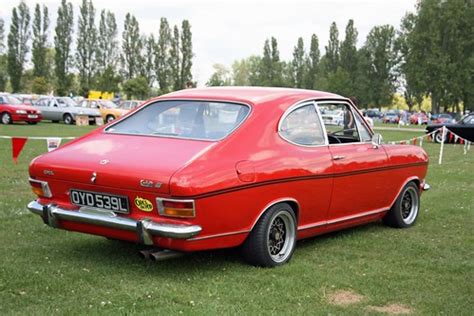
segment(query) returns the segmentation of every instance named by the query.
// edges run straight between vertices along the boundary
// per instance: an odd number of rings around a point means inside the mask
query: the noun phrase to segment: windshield
[[[61,98],[57,98],[57,101],[60,106],[69,106],[67,107],[74,106],[78,106],[77,103],[70,98],[68,97],[59,97]]]
[[[6,96],[6,98],[8,102],[8,104],[13,105],[19,105],[23,104],[18,98],[11,96]]]
[[[161,101],[149,105],[136,112],[132,115],[106,129],[107,132],[153,136],[165,136],[192,139],[217,140],[225,137],[235,129],[245,118],[250,111],[249,107],[239,104],[202,101]]]

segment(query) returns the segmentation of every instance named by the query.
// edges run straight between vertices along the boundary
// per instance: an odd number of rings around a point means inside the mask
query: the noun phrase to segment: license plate
[[[78,206],[89,207],[121,213],[129,213],[129,207],[128,198],[124,196],[113,195],[109,194],[100,193],[70,189],[70,199],[71,203]]]
[[[28,119],[29,118],[33,119],[38,118],[38,115],[28,115]]]

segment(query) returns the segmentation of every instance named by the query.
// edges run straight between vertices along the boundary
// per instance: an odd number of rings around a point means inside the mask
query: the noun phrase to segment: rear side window
[[[306,146],[325,145],[325,140],[323,130],[314,105],[313,104],[309,104],[300,107],[294,110],[285,117],[281,123],[279,131],[280,135],[285,139],[293,143]]]
[[[160,101],[149,105],[121,121],[120,121],[105,130],[110,133],[129,134],[153,136],[175,137],[179,138],[209,140],[218,140],[225,137],[238,127],[241,122],[246,118],[250,110],[248,106],[240,104],[232,103],[201,101]]]

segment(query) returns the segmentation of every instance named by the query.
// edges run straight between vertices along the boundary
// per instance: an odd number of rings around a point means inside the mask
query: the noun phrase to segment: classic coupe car
[[[316,91],[276,88],[221,87],[183,90],[150,100],[136,110],[117,120],[32,161],[29,170],[31,187],[38,198],[27,205],[30,211],[41,216],[44,222],[52,227],[141,243],[170,250],[184,252],[241,246],[244,257],[252,264],[269,267],[281,265],[289,261],[292,256],[297,240],[382,219],[389,226],[404,228],[414,225],[419,212],[421,192],[429,188],[425,180],[428,158],[424,150],[418,146],[382,144],[380,135],[374,134],[350,100],[334,94]],[[343,126],[323,124],[321,112],[339,110],[347,113]]]
[[[18,99],[10,95],[6,94],[0,94],[0,120],[2,124],[9,124],[20,121],[25,122],[29,124],[36,124],[42,120],[42,115],[40,111],[33,107],[25,104]]]
[[[108,123],[128,113],[128,110],[120,109],[116,104],[109,100],[86,100],[81,100],[80,106],[83,107],[93,109],[99,109],[101,115],[104,121],[104,122]]]
[[[79,107],[77,103],[68,97],[42,97],[35,103],[35,107],[41,110],[43,114],[45,120],[50,120],[56,123],[62,121],[67,125],[74,124],[77,115],[81,115],[88,116],[91,124],[95,123],[95,119],[102,116],[101,115],[98,109],[91,109],[83,108]]]
[[[443,142],[443,136],[441,128],[444,126],[450,131],[463,138],[471,142],[474,142],[474,113],[470,113],[461,118],[458,122],[453,123],[449,122],[438,124],[429,124],[426,128],[426,133],[431,133],[437,130],[433,137],[436,142],[439,143]],[[449,142],[450,139],[454,140],[454,138],[450,138],[446,132],[444,142]]]

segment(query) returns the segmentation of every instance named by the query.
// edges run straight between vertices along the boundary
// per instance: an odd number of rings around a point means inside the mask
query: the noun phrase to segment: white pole
[[[446,128],[444,125],[442,128],[442,140],[440,148],[439,160],[439,164],[442,164],[443,152],[445,139],[446,137]]]

